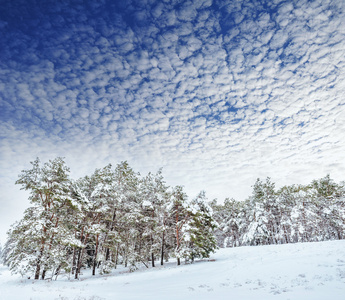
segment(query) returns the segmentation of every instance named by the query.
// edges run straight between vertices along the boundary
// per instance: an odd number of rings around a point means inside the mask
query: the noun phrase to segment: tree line
[[[190,202],[181,185],[171,188],[166,185],[161,170],[154,174],[150,173],[143,177],[129,166],[127,162],[122,162],[113,168],[110,164],[101,169],[96,169],[92,175],[73,180],[69,176],[70,171],[63,159],[59,157],[43,164],[37,159],[31,163],[31,169],[22,171],[16,183],[26,190],[30,192],[29,200],[31,205],[24,213],[23,218],[12,226],[8,233],[8,238],[2,252],[2,261],[9,266],[12,272],[36,279],[45,279],[64,274],[78,279],[83,269],[89,269],[94,276],[98,272],[104,275],[121,264],[133,271],[142,265],[154,267],[157,260],[161,265],[171,257],[175,257],[179,266],[181,259],[192,261],[196,258],[207,258],[217,247],[214,231],[216,227],[204,191]]]
[[[313,180],[309,185],[297,185],[285,186],[277,190],[274,183],[268,177],[265,182],[259,179],[254,183],[252,195],[245,201],[237,201],[233,199],[226,199],[223,204],[218,204],[215,200],[210,204],[214,212],[213,216],[219,225],[216,231],[218,245],[222,247],[231,247],[251,245],[262,245],[320,241],[345,239],[345,183],[336,184],[328,175],[318,180]]]
[[[165,182],[161,170],[142,176],[134,171],[125,161],[113,168],[110,164],[101,169],[96,169],[92,175],[73,180],[69,176],[70,171],[61,157],[43,164],[37,159],[31,163],[32,168],[21,172],[16,183],[30,192],[29,200],[31,205],[24,213],[23,218],[12,226],[8,233],[8,239],[2,250],[2,260],[13,272],[37,279],[44,279],[63,274],[78,279],[82,271],[88,269],[93,275],[109,273],[120,265],[128,268],[132,271],[141,266],[154,267],[156,262],[162,264],[173,256],[179,265],[182,259],[193,262],[195,258],[206,258],[219,247],[232,247],[332,240],[345,238],[345,183],[336,184],[329,176],[313,181],[308,185],[291,185],[277,189],[269,177],[264,181],[258,179],[253,186],[252,194],[245,202],[227,198],[221,205],[215,200],[209,202],[204,192],[200,192],[198,196],[190,201],[184,191],[182,186],[168,187]]]

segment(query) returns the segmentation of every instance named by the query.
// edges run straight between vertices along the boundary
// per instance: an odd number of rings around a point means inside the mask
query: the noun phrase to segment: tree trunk
[[[36,266],[35,274],[35,278],[33,279],[38,280],[39,279],[40,271],[40,260],[38,260]]]
[[[179,220],[178,213],[178,207],[176,204],[176,242],[177,246],[176,248],[178,251],[180,247],[179,234],[179,229],[178,224]],[[180,265],[180,258],[177,258],[177,265]]]
[[[41,260],[43,255],[44,247],[44,242],[42,242],[43,244],[40,251],[39,255],[37,259],[35,274],[35,280],[38,280],[40,275],[41,264]]]
[[[164,230],[163,233],[162,237],[161,252],[161,260],[160,264],[163,265],[164,257],[164,244],[165,240],[164,242],[165,237],[164,234]]]
[[[78,279],[78,275],[79,275],[81,271],[83,255],[85,251],[85,248],[80,248],[79,251],[77,261],[77,263],[75,275],[75,279]]]
[[[57,268],[55,272],[54,273],[55,277],[56,275],[56,279],[54,280],[56,280],[58,275],[59,275],[61,267],[61,263]]]
[[[114,229],[115,225],[114,223],[116,218],[116,210],[115,208],[113,215],[111,225],[110,231],[111,233]],[[106,255],[105,260],[108,261],[110,256],[110,250],[108,246],[106,249]]]
[[[126,268],[128,263],[127,250],[129,245],[128,244],[127,242],[124,250],[124,258],[125,260],[124,265]]]
[[[80,272],[81,262],[81,256],[82,248],[79,248],[79,250],[77,260],[75,274],[75,279],[78,279],[78,276]]]
[[[118,261],[119,247],[119,243],[117,243],[116,251],[115,256],[115,270],[117,267]]]
[[[82,261],[83,255],[85,248],[79,248],[79,252],[78,254],[76,266],[75,279],[78,279],[78,274],[79,276],[81,268],[82,264]],[[85,244],[86,244],[88,236],[88,234],[87,233],[84,237],[84,228],[82,228],[81,237],[81,242]]]
[[[92,274],[93,276],[95,275],[95,271],[97,264],[97,259],[98,249],[99,241],[98,243],[99,238],[99,234],[97,234],[96,239],[96,247],[94,255],[94,259],[93,266]]]
[[[110,256],[110,249],[108,248],[106,248],[106,253],[105,260],[108,261]]]
[[[76,257],[77,259],[76,254],[76,248],[73,248],[73,252],[72,265],[72,275],[76,274],[75,273],[76,267]]]
[[[42,273],[41,280],[44,280],[45,278],[46,273],[46,269],[44,269]]]
[[[155,263],[154,258],[155,260],[154,255],[154,254],[152,251],[151,255],[152,263],[152,267],[155,267]]]

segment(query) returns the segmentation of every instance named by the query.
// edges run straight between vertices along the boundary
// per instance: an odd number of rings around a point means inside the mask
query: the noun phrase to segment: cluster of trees
[[[214,233],[216,225],[212,217],[212,210],[207,204],[205,195],[202,191],[195,199],[189,201],[181,186],[170,188],[165,185],[161,171],[142,177],[125,162],[120,163],[113,169],[111,165],[98,169],[90,176],[86,176],[75,181],[69,178],[69,169],[62,158],[57,158],[42,165],[38,159],[31,163],[32,169],[22,171],[17,182],[22,188],[30,192],[29,198],[31,205],[24,213],[23,218],[12,226],[8,233],[8,238],[2,252],[2,260],[13,272],[39,279],[45,279],[63,273],[73,275],[77,280],[83,268],[89,268],[94,276],[97,269],[101,274],[108,273],[121,264],[133,270],[140,265],[154,265],[158,258],[161,264],[170,257],[176,257],[179,265],[181,259],[192,261],[196,258],[206,258],[218,247]]]
[[[345,239],[345,183],[337,184],[328,176],[306,185],[285,186],[277,191],[269,177],[264,182],[258,179],[254,185],[252,195],[245,202],[227,198],[221,205],[214,200],[208,204],[204,191],[190,202],[181,185],[171,188],[165,185],[161,170],[154,174],[150,173],[143,177],[129,166],[127,162],[120,163],[113,169],[111,165],[98,169],[90,176],[86,176],[77,180],[70,180],[69,169],[62,158],[57,158],[42,165],[38,159],[31,163],[32,169],[22,171],[17,182],[24,189],[30,192],[29,198],[31,205],[24,213],[23,218],[9,229],[7,242],[0,251],[2,260],[13,272],[39,279],[51,278],[63,273],[78,279],[82,269],[89,268],[94,276],[97,269],[100,274],[108,273],[120,264],[134,271],[139,265],[154,266],[159,258],[161,265],[171,257],[175,257],[179,265],[182,259],[192,261],[196,258],[207,258],[218,246],[225,247],[277,244],[341,239]]]
[[[254,183],[252,196],[245,201],[240,202],[232,199],[226,199],[222,205],[214,201],[210,204],[214,212],[213,217],[219,224],[216,234],[219,246],[226,247],[233,247],[247,245],[263,245],[332,240],[345,238],[345,183],[337,184],[328,176],[319,180],[315,180],[307,186],[299,185],[285,186],[279,190],[275,190],[275,184],[268,178],[264,182],[259,179]]]

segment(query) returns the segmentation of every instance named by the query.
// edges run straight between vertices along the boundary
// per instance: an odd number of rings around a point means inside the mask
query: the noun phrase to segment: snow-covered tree
[[[218,204],[216,200],[211,201],[211,205],[213,212],[213,218],[217,221],[218,225],[215,231],[215,235],[217,239],[217,245],[220,247],[237,247],[242,245],[243,234],[246,232],[250,222],[250,206],[249,201],[237,201],[233,199],[226,198],[223,204]]]
[[[32,169],[22,171],[17,183],[30,192],[31,207],[25,211],[23,218],[12,227],[8,234],[8,239],[4,247],[2,259],[13,271],[38,279],[45,279],[48,273],[52,276],[63,272],[72,274],[77,280],[83,268],[90,268],[94,276],[98,267],[101,274],[107,273],[119,263],[136,270],[138,264],[148,265],[149,260],[154,267],[156,257],[160,256],[161,262],[172,255],[176,256],[179,264],[184,250],[194,248],[192,257],[206,257],[213,248],[214,240],[210,210],[200,201],[195,200],[194,207],[198,206],[197,212],[193,212],[187,201],[187,197],[182,187],[178,186],[171,190],[165,185],[161,170],[154,174],[150,173],[142,179],[126,162],[121,162],[114,169],[109,165],[75,181],[69,180],[69,170],[62,158],[57,158],[42,165],[38,159],[32,163]]]
[[[34,278],[39,280],[40,274],[43,280],[47,271],[57,269],[62,263],[62,259],[61,252],[68,242],[69,238],[67,228],[69,223],[68,212],[74,209],[74,204],[70,194],[70,190],[69,169],[62,158],[57,158],[48,162],[41,166],[39,159],[31,162],[32,168],[28,170],[23,170],[16,183],[22,185],[22,189],[30,191],[30,195],[29,199],[32,206],[25,211],[23,220],[14,225],[9,234],[9,240],[12,241],[9,246],[11,249],[8,254],[6,260],[13,272],[30,273],[34,267]]]
[[[344,207],[345,195],[343,183],[337,184],[327,176],[318,180],[313,180],[311,184],[306,186],[300,185],[285,186],[276,192],[274,185],[268,177],[265,182],[258,179],[253,187],[253,193],[251,197],[243,202],[225,200],[224,205],[213,203],[215,210],[215,218],[219,224],[218,237],[223,238],[224,246],[245,245],[255,245],[315,241],[344,238],[345,219]],[[238,243],[234,244],[235,239]]]
[[[188,208],[188,213],[189,217],[188,220],[184,226],[183,235],[184,233],[184,248],[183,253],[185,258],[189,259],[193,262],[195,258],[208,258],[217,248],[217,242],[216,238],[214,234],[214,230],[216,229],[217,225],[212,216],[212,208],[208,205],[206,196],[203,190],[190,204]]]
[[[265,182],[259,179],[254,183],[252,197],[242,202],[227,198],[222,205],[213,200],[209,205],[203,191],[195,199],[189,202],[182,186],[167,188],[160,169],[156,174],[150,173],[143,178],[125,162],[121,162],[114,169],[109,165],[75,181],[69,180],[69,170],[62,158],[57,158],[42,165],[38,159],[31,163],[33,168],[21,172],[17,183],[30,192],[30,206],[24,213],[23,218],[12,226],[8,233],[8,238],[2,250],[1,259],[13,272],[37,279],[51,277],[64,272],[73,274],[78,279],[83,268],[89,268],[94,276],[98,268],[100,274],[108,273],[120,263],[133,270],[142,265],[155,267],[155,260],[160,257],[161,262],[172,256],[176,257],[179,266],[182,258],[189,260],[207,257],[216,249],[217,245],[229,247],[245,245],[257,245],[328,240],[345,238],[345,183],[337,184],[328,175],[305,186],[299,185],[285,186],[276,191],[274,183],[268,177]]]
[[[186,193],[184,191],[182,186],[177,186],[172,190],[171,197],[170,210],[169,214],[170,214],[174,230],[175,255],[177,259],[177,264],[180,265],[181,261],[181,257],[183,257],[184,248],[183,246],[186,226],[190,218],[190,213],[187,208],[188,208],[187,197]]]
[[[163,265],[165,248],[166,248],[166,238],[169,232],[168,223],[168,209],[169,197],[168,188],[165,184],[162,174],[162,170],[160,170],[155,174],[150,173],[142,179],[140,187],[143,209],[144,221],[146,225],[144,233],[146,248],[146,255],[151,258],[151,263],[154,268],[155,264],[155,257],[160,256],[161,258],[161,265]]]
[[[95,275],[96,266],[99,262],[99,249],[103,246],[106,234],[105,235],[107,225],[105,220],[107,215],[110,210],[109,205],[112,196],[111,189],[111,164],[102,169],[96,169],[94,173],[90,176],[86,176],[76,181],[75,185],[74,196],[78,199],[79,209],[79,213],[76,217],[76,229],[75,236],[79,238],[80,243],[77,252],[77,257],[75,260],[75,278],[78,278],[81,271],[82,266],[85,265],[86,260],[89,259],[89,263],[92,267],[92,274]],[[84,256],[88,251],[89,257]]]
[[[253,196],[251,197],[250,204],[251,211],[250,216],[250,223],[246,232],[243,237],[243,243],[252,245],[277,243],[276,238],[276,234],[278,230],[278,224],[279,210],[277,206],[277,196],[274,189],[274,185],[268,177],[264,183],[258,178],[253,188]]]

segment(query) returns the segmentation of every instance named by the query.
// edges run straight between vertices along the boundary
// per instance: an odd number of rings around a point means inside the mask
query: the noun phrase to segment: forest
[[[217,237],[218,245],[222,247],[228,247],[279,244],[302,242],[308,242],[345,239],[345,183],[336,184],[328,175],[318,180],[313,180],[309,185],[297,185],[285,186],[277,190],[269,177],[264,181],[258,179],[253,186],[252,195],[245,201],[237,201],[233,199],[226,199],[223,204],[218,204],[215,200],[211,202],[214,218],[217,222],[218,226],[215,233]]]
[[[195,199],[189,202],[182,186],[168,188],[164,182],[161,169],[155,174],[149,173],[143,178],[125,162],[120,163],[113,169],[111,165],[96,170],[93,174],[74,181],[69,178],[69,169],[61,157],[43,164],[37,159],[32,163],[32,169],[22,171],[16,183],[31,193],[29,199],[31,206],[25,210],[23,218],[12,226],[8,233],[8,238],[2,253],[2,260],[13,272],[35,279],[50,279],[64,273],[78,279],[83,269],[89,269],[95,275],[97,269],[100,274],[109,273],[120,264],[134,271],[141,265],[154,267],[158,257],[161,265],[171,257],[176,257],[178,266],[182,259],[192,262],[196,258],[206,258],[218,247],[213,232],[216,228],[211,209],[207,204],[205,193],[201,192]]]
[[[291,185],[277,189],[269,177],[264,181],[258,178],[253,186],[251,195],[245,202],[227,198],[222,204],[215,200],[209,201],[203,191],[191,201],[184,191],[183,186],[168,187],[165,182],[161,170],[142,176],[134,171],[126,162],[122,162],[114,167],[110,164],[101,169],[96,169],[93,174],[73,181],[69,176],[70,171],[63,159],[59,157],[43,164],[37,159],[31,163],[32,169],[22,171],[16,183],[29,192],[30,207],[25,211],[22,219],[14,224],[8,232],[8,238],[1,255],[2,262],[10,268],[12,272],[35,279],[51,279],[63,275],[77,279],[84,270],[93,273],[106,274],[121,265],[133,271],[142,266],[153,267],[158,263],[162,265],[172,257],[176,259],[178,266],[183,259],[187,264],[197,258],[207,258],[219,247],[232,247],[277,244],[345,239],[345,183],[336,184],[328,175],[307,185]]]

